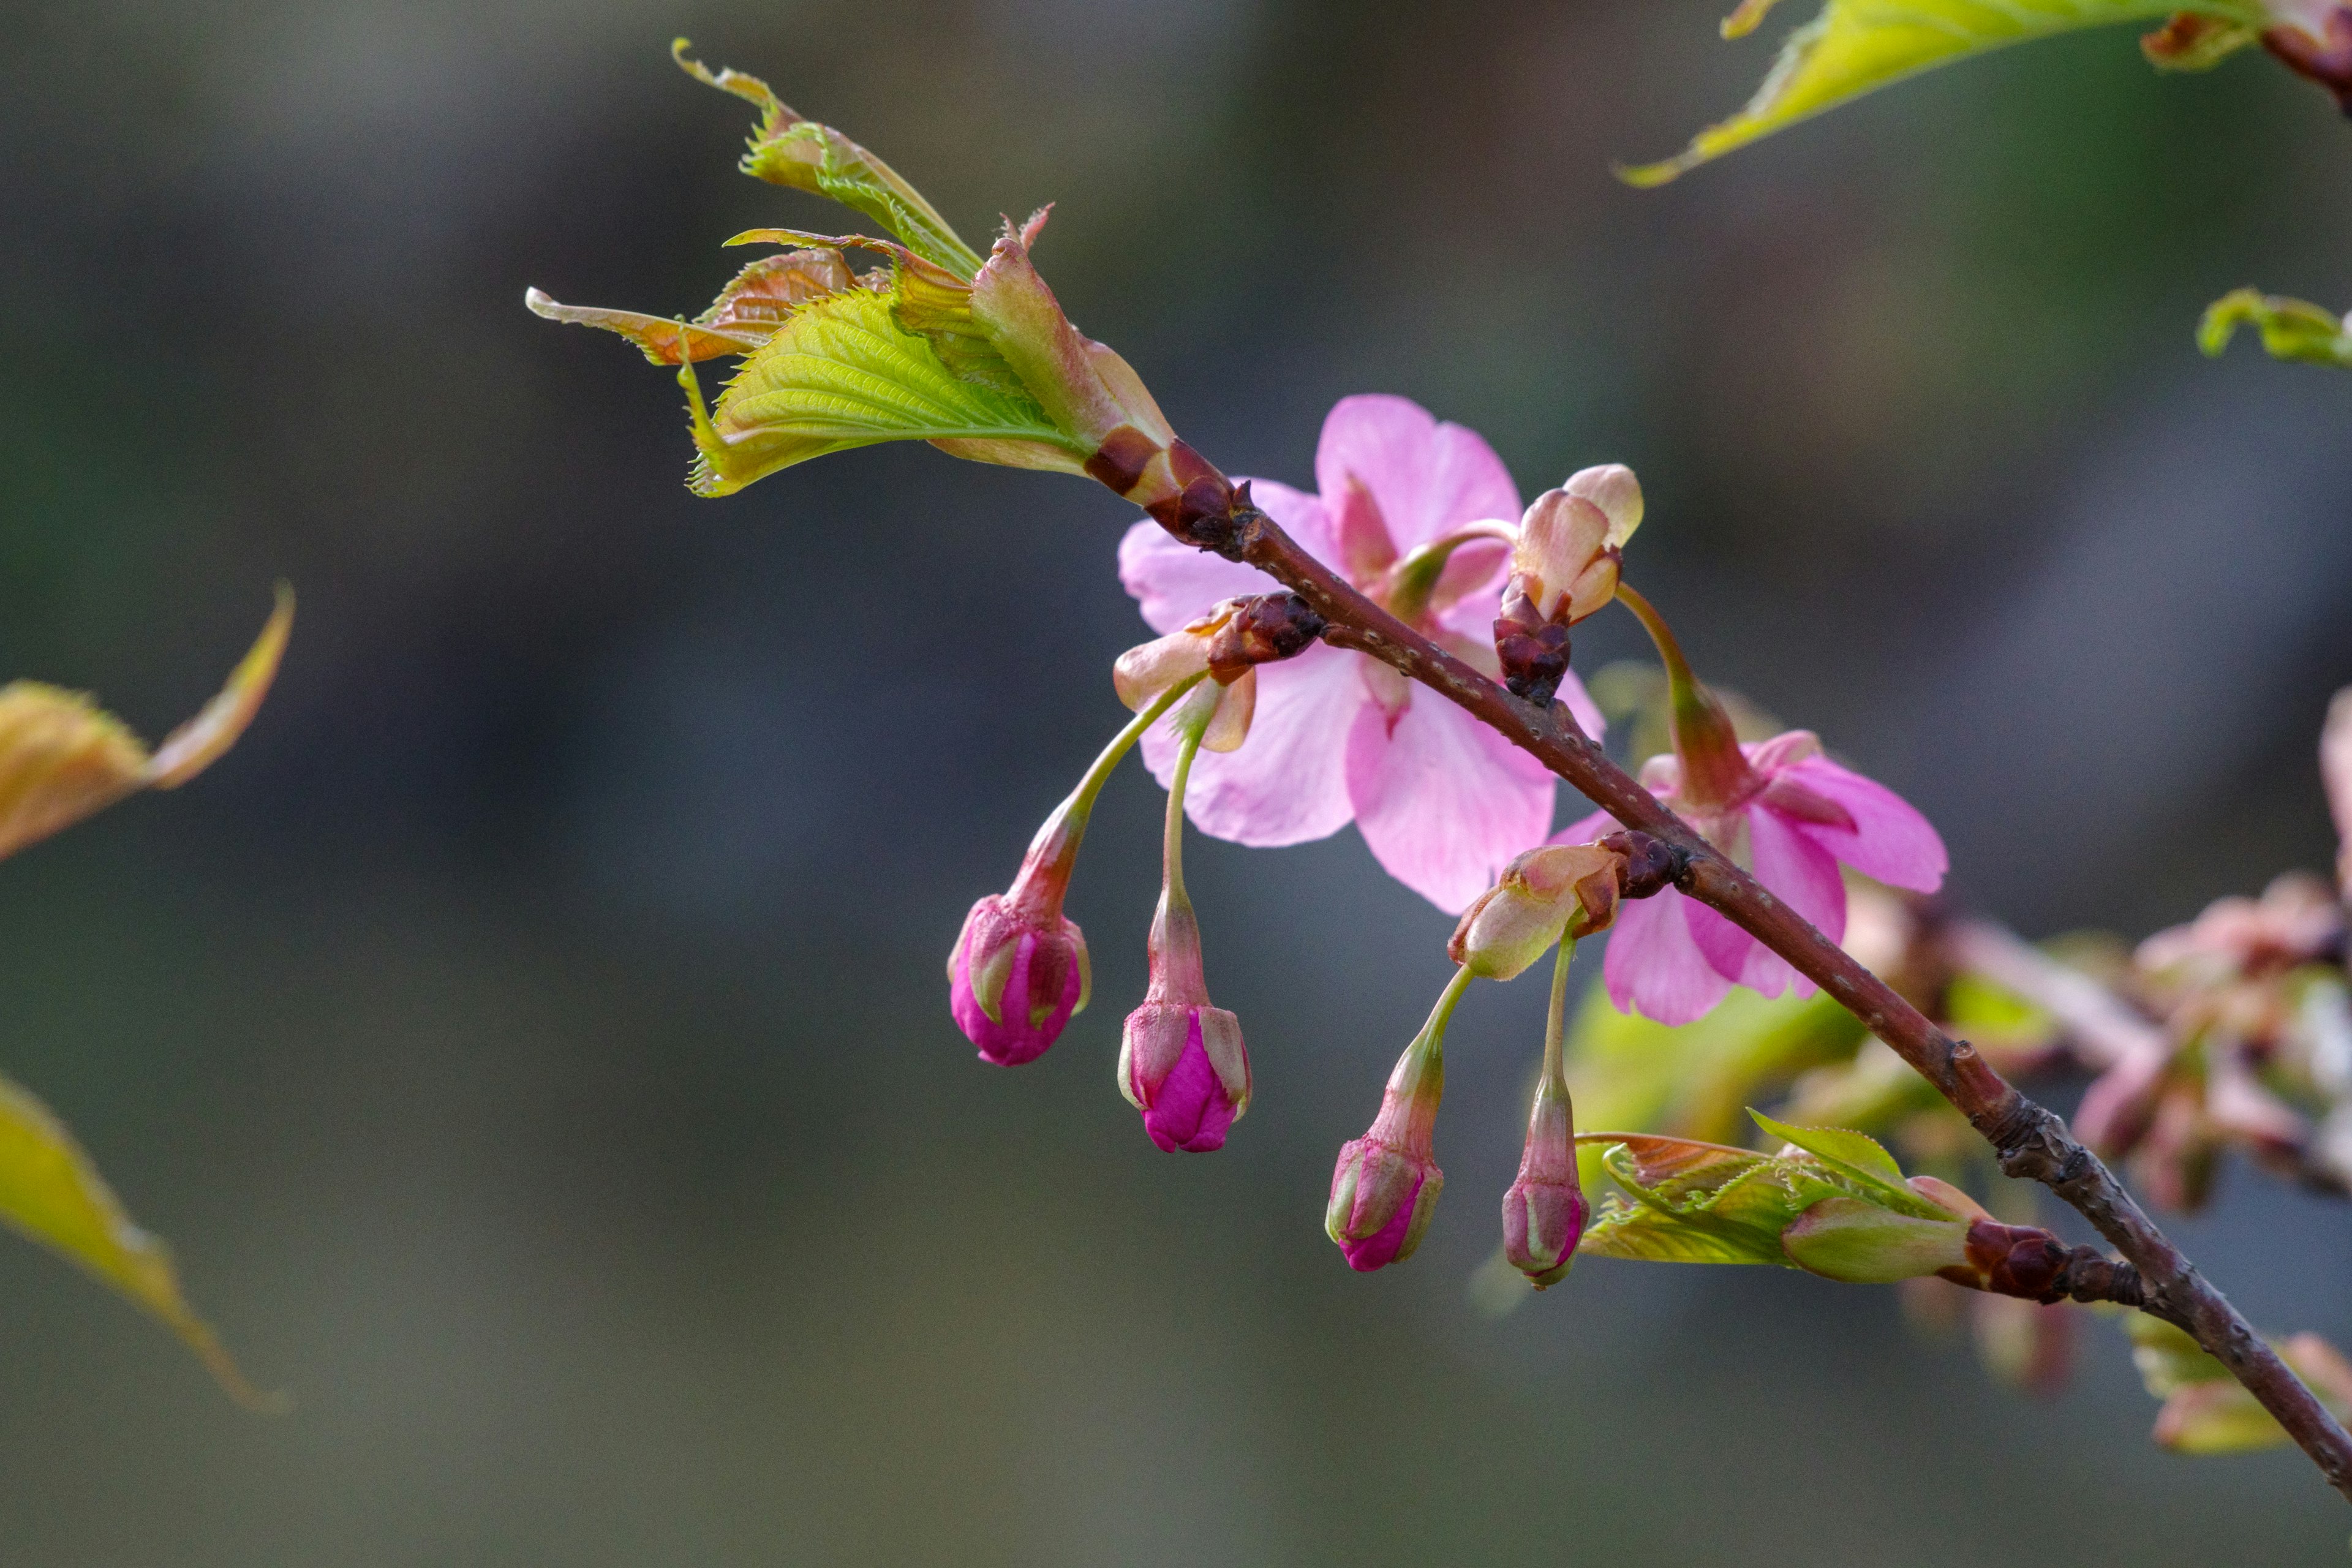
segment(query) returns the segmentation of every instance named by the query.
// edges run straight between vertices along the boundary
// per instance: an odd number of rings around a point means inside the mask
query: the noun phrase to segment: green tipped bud
[[[1815,1202],[1781,1233],[1781,1244],[1790,1260],[1809,1271],[1845,1282],[1876,1284],[1937,1274],[1946,1269],[1969,1267],[1969,1224],[1965,1219],[1931,1220],[1889,1211],[1859,1197],[1834,1196]]]
[[[1625,861],[1622,856],[1595,845],[1543,847],[1522,854],[1509,864],[1499,881],[1465,910],[1448,945],[1449,957],[1475,976],[1500,981],[1515,978],[1565,935],[1573,940],[1604,930],[1614,921]]]

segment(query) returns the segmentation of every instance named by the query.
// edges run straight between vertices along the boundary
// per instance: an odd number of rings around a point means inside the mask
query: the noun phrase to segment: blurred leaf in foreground
[[[45,837],[142,788],[173,788],[195,776],[231,748],[254,719],[276,674],[290,632],[294,604],[291,589],[280,584],[276,607],[259,637],[217,695],[152,753],[123,723],[82,695],[25,679],[0,688],[0,858]],[[58,1120],[27,1090],[0,1077],[0,1222],[63,1255],[161,1320],[192,1350],[233,1396],[252,1409],[280,1409],[284,1399],[257,1393],[236,1368],[211,1330],[185,1303],[166,1246],[134,1225],[80,1146]]]
[[[2251,288],[2236,289],[2208,307],[2199,330],[2199,344],[2209,356],[2221,355],[2241,325],[2255,326],[2266,353],[2277,359],[2352,368],[2352,317],[2339,317],[2326,308],[2300,300],[2265,295]]]
[[[183,1296],[167,1246],[135,1225],[69,1131],[35,1097],[13,1081],[0,1076],[0,1222],[61,1254],[162,1321],[196,1355],[233,1397],[249,1408],[274,1412],[287,1407],[285,1396],[257,1392],[236,1368],[210,1327],[196,1315]]]
[[[2181,1453],[2210,1455],[2251,1451],[2285,1445],[2289,1436],[2224,1367],[2178,1327],[2137,1313],[2127,1320],[2125,1328],[2134,1345],[2134,1359],[2149,1394],[2165,1401],[2152,1434],[2158,1444]],[[2324,1338],[2305,1331],[2273,1343],[2280,1355],[2340,1419],[2352,1414],[2352,1363]]]
[[[1804,119],[1918,72],[2018,43],[2105,25],[2158,20],[2177,13],[2176,19],[2144,42],[2148,58],[2163,68],[2201,68],[2252,41],[2272,20],[2258,0],[2219,0],[2183,6],[2176,0],[1829,0],[1817,18],[1791,34],[1755,97],[1741,112],[1701,132],[1685,152],[1671,159],[1620,171],[1628,183],[1650,187]],[[1777,0],[1743,0],[1721,28],[1727,39],[1754,31]]]
[[[275,612],[221,692],[152,753],[123,723],[85,696],[36,681],[19,680],[0,688],[0,858],[42,839],[143,788],[177,788],[229,750],[251,722],[273,680],[290,630],[294,602],[291,589],[280,584]]]

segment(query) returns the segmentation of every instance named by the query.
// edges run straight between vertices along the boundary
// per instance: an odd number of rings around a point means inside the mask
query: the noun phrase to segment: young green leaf
[[[1899,1167],[1874,1142],[1855,1133],[1829,1129],[1788,1127],[1758,1115],[1757,1121],[1798,1151],[1776,1155],[1660,1135],[1601,1132],[1579,1135],[1579,1143],[1602,1149],[1601,1164],[1626,1197],[1609,1196],[1580,1242],[1580,1252],[1647,1261],[1761,1264],[1798,1268],[1849,1282],[1885,1283],[1964,1267],[1972,1213],[1940,1204],[1904,1182]]]
[[[672,53],[680,67],[698,80],[759,105],[763,114],[740,165],[743,172],[766,182],[818,194],[872,217],[915,253],[968,280],[979,271],[982,260],[918,191],[876,155],[832,128],[803,118],[781,100],[763,79],[728,68],[715,73],[686,54],[689,40],[680,37],[673,41]]]
[[[712,410],[706,410],[690,365],[680,368],[700,456],[689,483],[699,495],[723,496],[793,464],[835,451],[898,439],[927,440],[960,455],[1013,466],[1080,473],[1086,454],[1027,395],[965,380],[949,367],[929,338],[899,324],[897,291],[856,288],[802,305],[742,366]]]
[[[259,1394],[243,1376],[211,1330],[185,1302],[165,1244],[136,1226],[70,1131],[37,1100],[15,1082],[0,1076],[0,1222],[60,1254],[158,1319],[174,1332],[235,1399],[253,1409],[283,1409],[284,1396]]]
[[[2352,368],[2352,317],[2340,318],[2327,309],[2301,300],[2264,295],[2251,288],[2235,290],[2209,306],[2198,330],[2200,345],[2210,357],[2222,354],[2240,325],[2252,324],[2258,330],[2264,350],[2275,359]]]
[[[1925,1219],[1944,1220],[1951,1217],[1947,1210],[1919,1195],[1906,1184],[1900,1166],[1883,1146],[1861,1132],[1832,1128],[1803,1128],[1789,1126],[1751,1110],[1750,1116],[1765,1131],[1813,1155],[1825,1165],[1865,1189],[1864,1195],[1882,1207]]]
[[[2261,27],[2265,18],[2255,0],[1828,0],[1818,17],[1791,34],[1756,96],[1740,113],[1701,132],[1683,153],[1665,161],[1619,171],[1630,184],[1652,187],[1766,135],[1913,74],[2011,45],[2092,26],[2162,18],[2176,12],[2208,18],[2241,33]],[[1727,38],[1751,32],[1775,0],[1744,0],[1722,28]],[[2165,64],[2210,64],[2222,42],[2200,31],[2202,54],[2191,49]]]

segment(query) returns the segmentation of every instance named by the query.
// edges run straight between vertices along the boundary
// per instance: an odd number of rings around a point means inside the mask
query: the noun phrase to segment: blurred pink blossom
[[[1555,780],[1542,766],[1456,707],[1362,655],[1319,645],[1286,663],[1262,668],[1253,737],[1237,752],[1199,757],[1186,804],[1192,821],[1210,836],[1263,847],[1324,838],[1353,819],[1378,861],[1395,877],[1449,912],[1458,912],[1491,884],[1512,857],[1541,841],[1552,823]],[[1251,481],[1255,501],[1303,547],[1404,619],[1491,676],[1499,670],[1491,638],[1521,502],[1512,478],[1483,438],[1400,397],[1374,395],[1343,398],[1326,417],[1317,453],[1317,495],[1267,480]],[[1227,597],[1265,591],[1266,580],[1253,568],[1189,547],[1150,521],[1134,525],[1120,546],[1120,576],[1151,627],[1170,633]],[[1145,760],[1164,785],[1172,774],[1177,744],[1162,727],[1145,737]],[[1601,733],[1602,717],[1571,674],[1558,693],[1590,734]]]
[[[1705,810],[1681,799],[1682,766],[1674,756],[1654,757],[1643,768],[1643,783],[1832,942],[1843,938],[1847,905],[1840,864],[1890,885],[1926,893],[1938,889],[1948,864],[1945,845],[1923,816],[1887,788],[1825,759],[1811,731],[1793,731],[1739,749],[1747,765],[1747,783],[1725,805]],[[1603,964],[1605,984],[1614,1005],[1672,1026],[1692,1022],[1712,1009],[1736,983],[1774,997],[1793,985],[1801,996],[1814,988],[1783,960],[1707,907],[1669,887],[1650,898],[1622,904]],[[1607,813],[1595,813],[1553,837],[1558,845],[1588,842],[1620,826]]]

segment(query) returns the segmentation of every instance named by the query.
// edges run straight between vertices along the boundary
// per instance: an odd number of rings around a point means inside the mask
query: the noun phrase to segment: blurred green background
[[[0,669],[93,689],[152,736],[210,692],[289,577],[303,606],[279,689],[241,749],[186,793],[135,802],[0,868],[0,1061],[72,1121],[257,1379],[300,1400],[284,1420],[244,1415],[157,1329],[30,1247],[0,1247],[0,1561],[28,1564],[1417,1563],[1651,1561],[1910,1568],[2039,1552],[2155,1565],[2341,1560],[2347,1518],[2299,1455],[2193,1461],[2160,1454],[2118,1337],[2093,1334],[2072,1393],[2038,1404],[1992,1387],[1963,1348],[1915,1342],[1886,1294],[1795,1276],[1599,1264],[1499,1322],[1468,1301],[1515,1160],[1542,984],[1480,988],[1455,1025],[1438,1225],[1409,1268],[1352,1278],[1318,1230],[1328,1169],[1443,978],[1448,920],[1379,875],[1352,833],[1289,852],[1192,851],[1216,998],[1244,1017],[1257,1076],[1254,1112],[1215,1160],[1159,1155],[1110,1082],[1156,882],[1157,792],[1132,772],[1108,796],[1072,902],[1097,955],[1097,1005],[1033,1068],[983,1068],[948,1022],[940,965],[969,900],[1006,882],[1032,828],[1118,719],[1105,666],[1143,632],[1112,571],[1127,510],[1092,487],[890,447],[827,460],[718,504],[690,500],[677,388],[617,341],[532,320],[520,295],[691,312],[740,261],[716,243],[749,225],[842,220],[730,170],[749,114],[668,65],[673,33],[882,151],[967,232],[1058,200],[1039,258],[1076,321],[1128,354],[1190,437],[1231,471],[1309,483],[1317,425],[1339,395],[1394,390],[1487,434],[1529,494],[1591,461],[1633,462],[1651,499],[1633,567],[1703,666],[1907,793],[1946,828],[1959,893],[2036,934],[2093,922],[2137,935],[2332,850],[2311,757],[2326,695],[2352,677],[2352,379],[2192,348],[2197,309],[2241,282],[2352,304],[2352,133],[2322,97],[2256,58],[2187,80],[2153,77],[2121,31],[2036,47],[1912,83],[1647,195],[1611,179],[1744,100],[1770,46],[1720,46],[1705,0],[1435,6],[1240,0],[163,5],[0,6]],[[2261,1323],[2352,1338],[2352,1212],[2237,1173],[2179,1238]],[[1580,634],[1580,666],[1635,651],[1630,620]]]

